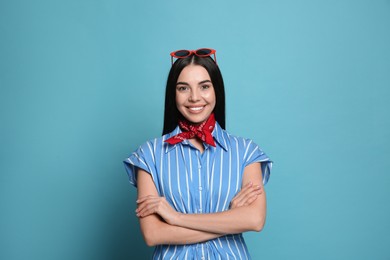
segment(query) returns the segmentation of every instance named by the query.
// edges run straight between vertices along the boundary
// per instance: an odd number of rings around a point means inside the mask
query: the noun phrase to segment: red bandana
[[[176,144],[188,139],[195,137],[199,138],[199,139],[208,144],[215,147],[216,146],[213,138],[212,134],[211,134],[215,126],[215,119],[214,114],[211,114],[207,120],[199,125],[196,125],[190,124],[186,121],[181,120],[179,121],[179,125],[183,132],[176,135],[164,141],[172,144]]]

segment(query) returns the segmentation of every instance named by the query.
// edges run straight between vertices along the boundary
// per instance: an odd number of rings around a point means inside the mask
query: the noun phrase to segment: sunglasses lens
[[[196,54],[200,56],[206,56],[211,54],[209,53],[213,52],[209,49],[200,49],[196,51]]]
[[[174,53],[176,57],[186,57],[190,55],[190,51],[186,50],[181,50],[177,51]]]

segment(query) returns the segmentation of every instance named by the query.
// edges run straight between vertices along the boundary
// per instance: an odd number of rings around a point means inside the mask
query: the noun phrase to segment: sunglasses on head
[[[195,55],[199,57],[208,57],[212,55],[214,55],[214,61],[217,65],[216,54],[216,50],[208,48],[200,48],[202,49],[192,50],[178,50],[171,53],[170,52],[172,66],[174,62],[173,59],[174,58],[175,58],[179,59],[188,57],[192,55]]]

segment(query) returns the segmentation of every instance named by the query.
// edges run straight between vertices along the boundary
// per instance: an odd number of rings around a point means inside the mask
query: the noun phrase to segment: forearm
[[[197,230],[192,229],[178,226],[171,225],[163,221],[156,215],[152,215],[147,217],[140,220],[141,228],[145,241],[148,246],[153,246],[161,244],[191,244],[205,241],[213,239],[221,236],[224,234],[218,234],[210,232]]]
[[[250,206],[246,206],[229,210],[223,212],[206,214],[180,214],[173,224],[182,227],[201,231],[224,234],[234,234],[249,231],[259,231],[263,228],[265,221],[265,205],[261,209]]]
[[[265,191],[263,193],[259,194],[253,202],[245,206],[233,208],[229,210],[217,213],[203,214],[178,214],[178,216],[173,219],[173,224],[182,227],[213,233],[234,234],[249,231],[261,231],[265,223],[266,213],[266,194]],[[261,168],[259,163],[254,163],[247,166],[244,171],[243,184],[251,182],[255,185],[262,187],[262,177]]]

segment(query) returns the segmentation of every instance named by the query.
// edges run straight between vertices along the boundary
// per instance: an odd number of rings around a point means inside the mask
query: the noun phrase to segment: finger
[[[245,205],[250,205],[257,197],[258,196],[262,194],[263,192],[263,188],[262,190],[261,186],[258,186],[257,188],[252,191],[252,192],[247,194],[243,199]]]
[[[236,207],[239,207],[243,206],[243,202],[245,201],[241,200],[236,203]]]
[[[146,216],[154,214],[159,214],[162,218],[163,216],[164,211],[165,211],[170,207],[164,197],[159,197],[152,200],[148,201],[148,205],[145,205],[138,213],[140,217],[146,217]]]
[[[243,187],[233,198],[230,203],[230,207],[233,208],[239,207],[245,205],[247,198],[248,194],[256,193],[256,190],[260,190],[262,188],[258,185],[253,185],[253,182],[251,181],[247,183],[243,186]]]
[[[155,198],[159,196],[152,195],[149,195],[141,197],[136,200],[137,203],[141,203],[146,200],[151,198]]]
[[[147,205],[138,211],[136,215],[139,217],[145,217],[153,214],[158,213],[158,207],[159,203],[158,202],[154,202]]]
[[[240,195],[238,196],[243,197],[244,197],[253,192],[261,188],[260,187],[259,185],[255,185],[251,184],[250,186],[243,189],[242,190]]]
[[[242,194],[240,194],[240,195],[234,198],[231,202],[233,207],[238,207],[242,206],[244,201],[245,201],[244,197],[246,197]]]
[[[150,215],[157,214],[155,207],[150,207],[152,208],[145,209],[141,212],[137,213],[136,215],[141,218],[146,217]]]
[[[247,184],[235,195],[236,196],[232,199],[238,199],[238,200],[242,198],[248,191],[249,193],[252,186],[252,183],[251,182]]]
[[[257,195],[253,196],[252,197],[248,199],[244,205],[247,206],[251,205],[257,198],[259,196]]]
[[[245,191],[236,198],[235,205],[232,207],[239,207],[245,205],[249,205],[253,202],[252,200],[251,199],[255,196],[259,195],[262,193],[262,189],[260,185],[256,185]],[[250,202],[247,200],[250,200]]]
[[[262,189],[260,185],[256,185],[244,194],[243,195],[241,198],[241,200],[247,200],[247,199],[252,197],[253,196],[258,195],[262,193]]]
[[[252,186],[251,184],[251,186],[244,189],[233,199],[236,199],[236,204],[242,206],[245,202],[247,200],[248,196],[251,196],[251,194],[256,194],[259,189],[259,186]]]
[[[145,200],[138,204],[136,211],[137,212],[143,211],[142,210],[150,205],[154,205],[153,204],[158,202],[159,200],[159,198],[147,198],[149,199]]]
[[[158,197],[154,196],[150,197],[141,203],[136,210],[137,214],[143,215],[148,214],[153,214],[155,213],[159,214],[160,210],[161,209],[165,206],[169,206],[167,202],[164,197]]]
[[[244,199],[247,201],[263,193],[262,189],[260,188],[253,190],[252,192],[246,195]]]

